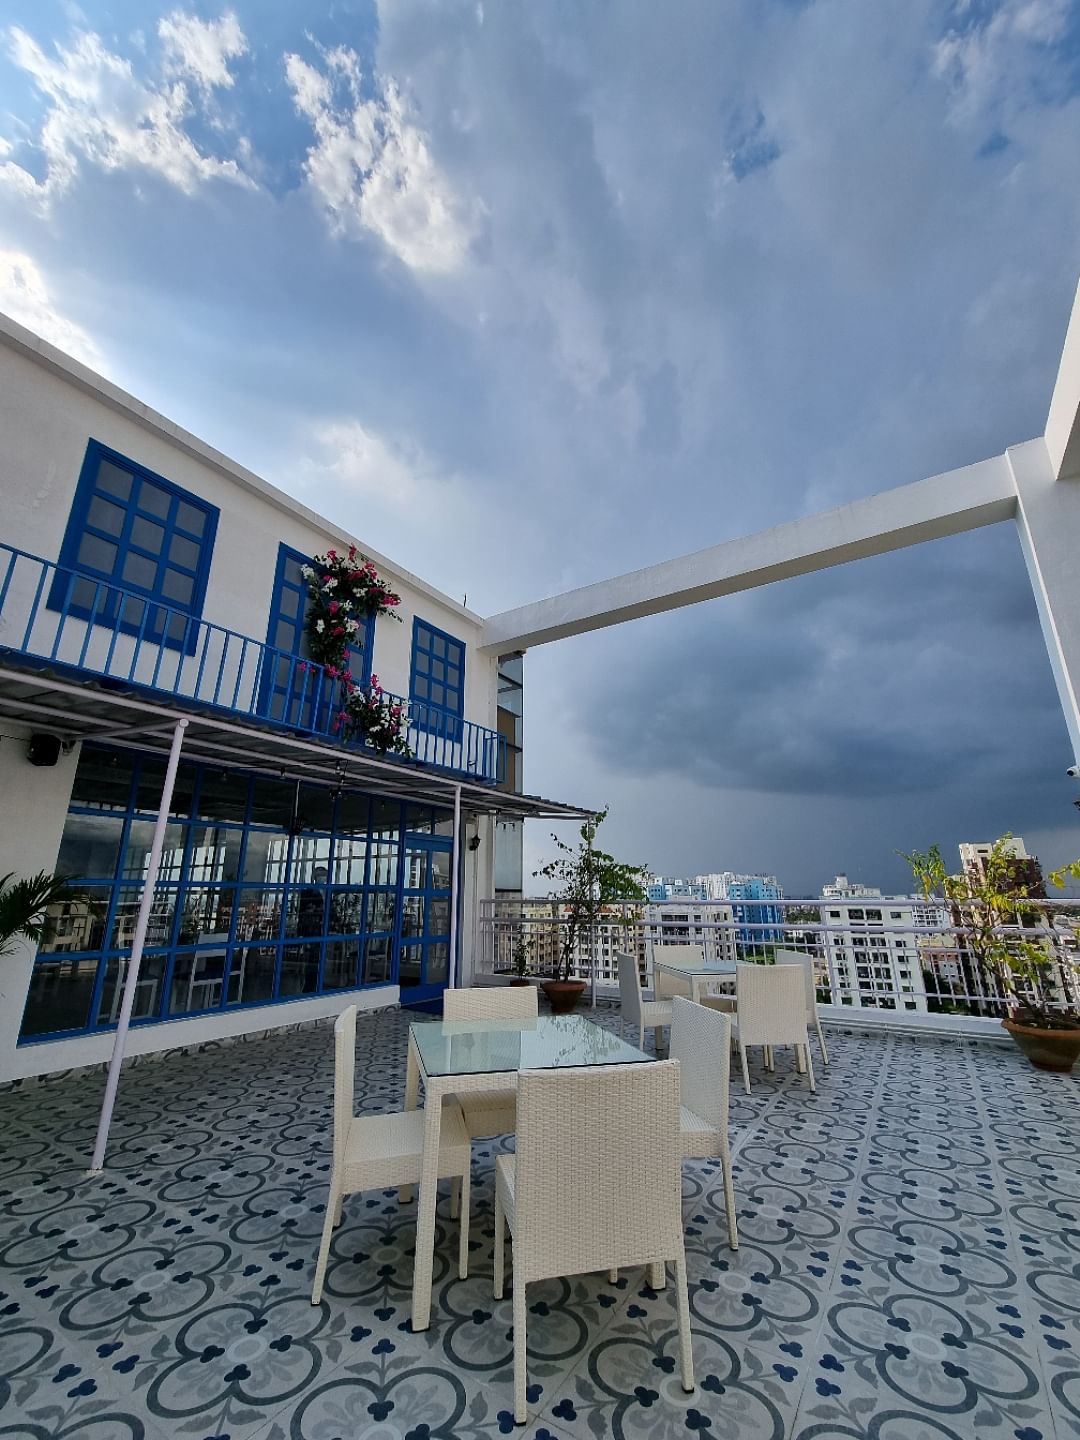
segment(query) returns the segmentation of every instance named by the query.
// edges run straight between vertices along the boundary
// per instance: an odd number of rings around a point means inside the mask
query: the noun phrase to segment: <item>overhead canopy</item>
[[[501,790],[448,771],[399,760],[381,759],[367,750],[319,740],[254,721],[223,715],[199,706],[147,697],[134,686],[110,688],[110,682],[76,681],[45,669],[34,670],[0,661],[0,718],[29,725],[68,741],[96,741],[134,749],[167,753],[177,719],[188,719],[183,758],[228,767],[255,770],[321,785],[359,789],[398,799],[452,808],[458,786],[462,812],[493,814],[506,819],[543,818],[552,820],[589,818],[593,810]]]

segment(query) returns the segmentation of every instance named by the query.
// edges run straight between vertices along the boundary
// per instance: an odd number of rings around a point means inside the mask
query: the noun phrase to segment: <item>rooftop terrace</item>
[[[727,1249],[719,1167],[688,1161],[683,1185],[698,1391],[686,1397],[678,1384],[672,1299],[645,1288],[643,1273],[592,1275],[530,1287],[530,1426],[515,1433],[551,1440],[573,1436],[924,1440],[996,1435],[1005,1440],[1062,1440],[1080,1434],[1080,1129],[1077,1081],[1036,1072],[1009,1046],[834,1032],[815,1097],[782,1055],[774,1077],[752,1066],[753,1096],[732,1091],[733,1141],[741,1249]],[[22,1440],[155,1440],[178,1436],[240,1440],[472,1440],[512,1432],[511,1301],[492,1302],[492,1147],[475,1147],[473,1257],[468,1282],[455,1275],[456,1230],[440,1199],[432,1328],[416,1336],[408,1328],[415,1208],[385,1193],[347,1199],[320,1309],[308,1302],[329,1172],[333,1031],[325,1026],[137,1064],[123,1078],[105,1176],[85,1178],[103,1081],[71,1076],[0,1092],[0,1434]],[[402,1104],[408,1014],[389,1009],[359,1019],[357,1108],[376,1112]],[[601,1007],[597,1018],[617,1029],[617,1012]]]

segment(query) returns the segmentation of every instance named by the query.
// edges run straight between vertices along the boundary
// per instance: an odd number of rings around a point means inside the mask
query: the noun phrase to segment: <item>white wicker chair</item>
[[[729,1016],[679,997],[674,997],[669,1056],[681,1064],[681,1151],[683,1158],[719,1159],[722,1166],[730,1249],[739,1248],[728,1131],[731,1020]]]
[[[361,1191],[419,1184],[423,1149],[424,1114],[422,1109],[356,1116],[354,1108],[356,1006],[349,1006],[335,1021],[335,1073],[333,1163],[325,1219],[311,1298],[313,1306],[320,1304],[333,1229],[340,1223],[343,1197]],[[459,1276],[467,1279],[471,1145],[459,1108],[451,1105],[443,1109],[438,1176],[460,1182]]]
[[[449,989],[444,992],[443,1012],[445,1020],[535,1020],[538,1015],[538,989],[531,984],[527,986],[495,986]],[[516,1123],[516,1088],[467,1094],[453,1098],[459,1101],[469,1135],[474,1138],[514,1133]]]
[[[667,962],[684,968],[699,967],[705,964],[704,946],[698,945],[674,944],[670,945],[653,944],[651,957],[653,992],[657,1000],[669,1000],[675,995],[682,995],[689,999],[692,995],[689,983],[672,974],[657,969],[657,964]]]
[[[774,964],[781,965],[799,965],[804,970],[808,1027],[811,1023],[816,1031],[824,1065],[828,1066],[829,1060],[817,1004],[817,988],[813,956],[802,952],[779,949],[775,951]]]
[[[644,1047],[644,1032],[646,1028],[662,1028],[671,1025],[672,1009],[670,1000],[645,999],[642,993],[637,958],[627,953],[616,953],[618,969],[622,1018],[632,1024],[637,1024],[639,1032],[638,1047]]]
[[[682,1384],[688,1392],[694,1384],[681,1194],[679,1065],[672,1061],[520,1073],[516,1156],[499,1156],[496,1165],[496,1229],[494,1295],[501,1299],[504,1279],[504,1220],[512,1235],[515,1410],[517,1423],[526,1423],[526,1286],[538,1280],[640,1265],[674,1265]]]
[[[737,1013],[732,1019],[732,1033],[739,1046],[745,1091],[751,1093],[746,1051],[750,1045],[764,1045],[767,1069],[772,1067],[772,1050],[779,1045],[793,1045],[801,1069],[805,1065],[812,1093],[816,1088],[808,1040],[805,983],[800,966],[739,964],[736,973],[736,993]]]

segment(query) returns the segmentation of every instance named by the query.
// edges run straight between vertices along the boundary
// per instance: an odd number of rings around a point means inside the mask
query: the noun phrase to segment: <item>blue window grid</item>
[[[465,644],[457,638],[414,616],[410,681],[410,718],[415,727],[455,742],[460,741],[463,729],[465,670]]]
[[[402,910],[403,858],[406,837],[404,804],[399,809],[396,826],[396,880],[390,885],[377,882],[373,874],[373,845],[378,842],[369,828],[360,913],[366,918],[368,896],[380,892],[394,895],[395,924],[390,928],[375,928],[322,934],[318,937],[285,937],[285,902],[290,892],[304,887],[298,882],[279,884],[243,879],[251,834],[281,834],[280,829],[252,820],[254,774],[250,777],[243,819],[223,821],[200,813],[201,788],[221,766],[198,766],[189,815],[171,821],[185,828],[181,882],[166,887],[177,896],[168,942],[145,946],[144,958],[166,957],[160,992],[153,1013],[132,1018],[132,1025],[147,1025],[225,1011],[235,1011],[302,1000],[347,989],[397,983],[396,943]],[[115,869],[111,876],[76,876],[76,884],[110,886],[101,950],[43,953],[34,964],[43,966],[96,958],[97,967],[85,1025],[20,1038],[19,1044],[34,1044],[114,1029],[116,1022],[98,1021],[109,965],[129,951],[111,944],[121,891],[139,883],[123,879],[122,870],[132,823],[147,818],[148,811],[136,808],[142,764],[159,758],[147,756],[133,769]],[[227,951],[218,1004],[189,1011],[169,1010],[175,968],[191,955]],[[244,831],[235,881],[207,882],[189,880],[195,831],[208,823]],[[189,896],[208,890],[230,891],[232,900],[227,941],[179,942],[184,903]],[[230,983],[244,950],[272,949],[276,955],[271,997],[228,1004]],[[275,935],[264,939],[238,939],[240,908],[236,900],[243,889],[274,891],[281,896],[281,913]],[[283,962],[289,946],[315,947],[320,947],[316,988],[284,997],[280,992]],[[325,988],[328,943],[341,939],[356,945],[356,967],[352,986]],[[389,939],[395,959],[388,980],[365,981],[362,965],[367,940]],[[338,830],[336,820],[329,834],[331,841],[330,874],[338,836],[356,834],[355,829]],[[72,804],[70,813],[102,814],[95,807]],[[330,885],[325,890],[361,890],[361,885]],[[291,865],[294,845],[291,839],[286,865]]]
[[[60,553],[60,570],[50,590],[49,608],[194,654],[199,628],[193,623],[202,613],[219,514],[218,508],[95,440],[89,440]],[[143,597],[147,603],[124,598],[118,590]],[[87,578],[85,585],[71,575],[71,570]],[[107,561],[106,550],[116,552]],[[92,554],[96,542],[100,556]]]
[[[322,694],[311,684],[309,674],[298,662],[310,658],[306,629],[308,590],[300,569],[310,563],[310,558],[282,543],[279,548],[267,630],[267,643],[271,650],[265,657],[260,684],[259,709],[267,717],[310,728],[327,717],[320,712],[332,703],[334,696],[329,693]],[[372,627],[370,619],[365,619],[349,652],[350,668],[357,683],[367,685],[372,669]]]

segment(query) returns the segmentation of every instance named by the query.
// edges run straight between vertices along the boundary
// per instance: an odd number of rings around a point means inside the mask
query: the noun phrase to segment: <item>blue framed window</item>
[[[446,978],[451,814],[394,800],[181,760],[166,830],[133,1011],[135,1025],[282,1002],[366,986],[398,982],[401,935],[410,937],[404,984],[418,984],[411,967],[422,946],[423,983],[440,987]],[[53,906],[29,984],[19,1044],[109,1029],[117,1025],[165,764],[163,758],[85,745],[76,772],[56,868],[71,877],[68,896]],[[430,880],[417,877],[416,852],[425,847],[432,852]]]
[[[453,741],[460,741],[463,727],[465,671],[465,644],[459,640],[416,616],[414,620],[410,685],[410,712],[413,722],[417,727]]]
[[[89,441],[60,554],[60,571],[49,595],[50,607],[157,642],[194,652],[198,627],[190,622],[201,617],[219,512],[216,507],[96,441]]]
[[[267,645],[272,648],[266,657],[261,678],[260,713],[268,718],[312,729],[316,720],[326,718],[316,713],[332,702],[329,694],[319,694],[311,673],[302,663],[311,657],[305,625],[309,591],[301,570],[311,559],[283,543],[279,549],[267,631]],[[349,651],[351,672],[358,684],[365,684],[370,677],[372,664],[372,622],[367,618]]]

